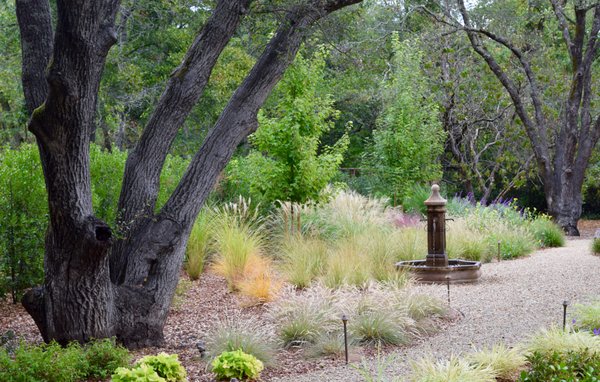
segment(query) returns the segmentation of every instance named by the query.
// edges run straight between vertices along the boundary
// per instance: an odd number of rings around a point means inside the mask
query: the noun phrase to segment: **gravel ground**
[[[451,327],[413,346],[402,348],[390,354],[386,359],[392,361],[385,374],[390,377],[406,377],[409,372],[409,362],[428,355],[438,358],[447,358],[452,354],[468,353],[474,348],[501,342],[511,346],[522,341],[539,329],[554,324],[562,325],[563,301],[583,302],[600,296],[600,257],[590,255],[590,240],[568,240],[566,247],[539,251],[527,258],[482,265],[482,278],[476,285],[451,285],[451,307],[464,314],[464,318]],[[302,375],[291,376],[271,380],[300,382],[317,381],[364,381],[352,367],[338,366]],[[422,292],[446,299],[446,287],[438,285],[423,285],[418,287]],[[366,360],[371,368],[375,367],[376,359]]]

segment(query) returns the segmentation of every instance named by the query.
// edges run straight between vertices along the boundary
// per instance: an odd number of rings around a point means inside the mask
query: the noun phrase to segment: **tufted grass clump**
[[[516,375],[525,367],[527,360],[522,351],[518,348],[513,348],[511,349],[502,344],[497,344],[489,348],[484,348],[467,356],[466,358],[471,364],[482,367],[492,369],[497,378],[508,380],[514,380]]]
[[[486,241],[486,237],[482,232],[478,232],[469,227],[465,218],[457,218],[455,221],[447,223],[447,251],[449,257],[469,260],[487,262],[491,261],[493,255]]]
[[[491,253],[493,253],[495,248],[497,252],[498,241],[500,244],[500,252],[503,259],[512,259],[522,257],[528,255],[536,249],[534,239],[530,232],[525,227],[512,227],[500,224],[488,235],[488,247]]]
[[[306,237],[298,234],[290,236],[282,245],[281,255],[281,270],[286,280],[299,288],[305,288],[309,286],[311,282],[321,275],[326,264],[327,258],[327,245],[322,239]]]
[[[258,215],[258,210],[250,207],[250,202],[241,198],[238,203],[227,204],[220,208],[215,210],[213,214],[213,248],[215,255],[214,270],[219,274],[225,277],[231,290],[239,290],[240,284],[250,270],[250,264],[258,262],[264,251],[265,243],[262,222]]]
[[[213,358],[224,352],[239,350],[252,355],[261,361],[266,365],[272,365],[274,360],[275,353],[277,346],[274,335],[274,330],[271,326],[249,318],[245,318],[236,313],[216,322],[210,331],[207,337],[206,347],[210,356]]]
[[[425,325],[429,326],[428,320],[431,316],[444,314],[443,302],[429,297],[414,295],[393,283],[380,283],[370,282],[361,288],[347,287],[332,289],[322,284],[316,284],[300,292],[288,288],[280,299],[268,305],[269,314],[277,327],[277,332],[283,346],[298,346],[313,347],[316,352],[324,353],[334,353],[336,348],[331,342],[339,335],[342,328],[340,317],[344,314],[349,318],[348,325],[349,334],[355,342],[365,344],[404,344],[426,331]]]
[[[595,238],[592,240],[591,249],[592,253],[597,254],[595,255],[600,255],[600,238]]]
[[[548,329],[544,329],[532,337],[526,344],[526,350],[530,353],[539,353],[542,355],[550,355],[554,353],[565,354],[569,352],[600,352],[600,336],[595,336],[592,332],[586,331],[582,331],[568,332],[556,327]]]
[[[589,304],[578,304],[574,306],[574,310],[573,314],[574,318],[574,325],[576,328],[585,330],[592,331],[596,330],[596,332],[600,331],[600,299]]]
[[[530,229],[537,242],[540,243],[541,247],[562,247],[565,243],[565,238],[564,233],[561,228],[551,221],[549,217],[545,215],[540,215],[530,222]]]
[[[211,213],[209,209],[204,208],[196,220],[192,228],[186,249],[186,256],[184,266],[185,271],[189,276],[191,280],[198,280],[203,271],[209,251],[210,237],[211,237],[210,230]]]
[[[412,362],[411,366],[412,372],[410,379],[413,382],[496,382],[496,375],[493,368],[473,365],[465,360],[453,356],[448,360],[434,360],[430,358],[424,358],[416,362]]]

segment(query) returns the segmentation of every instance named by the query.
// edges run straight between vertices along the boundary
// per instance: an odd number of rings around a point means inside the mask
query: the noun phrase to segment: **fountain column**
[[[433,267],[448,267],[448,257],[446,251],[446,221],[445,217],[447,201],[439,194],[440,186],[434,183],[431,188],[431,195],[424,203],[427,208],[427,229],[428,251],[426,258],[426,265]]]

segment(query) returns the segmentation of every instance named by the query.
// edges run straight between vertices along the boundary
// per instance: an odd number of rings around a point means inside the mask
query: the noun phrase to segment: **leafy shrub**
[[[600,238],[594,238],[592,241],[591,249],[594,254],[600,255]]]
[[[542,247],[560,247],[564,246],[565,240],[564,233],[561,228],[554,223],[546,215],[540,215],[533,220],[530,225],[530,229],[535,239],[539,242]]]
[[[172,354],[160,353],[157,355],[151,355],[143,357],[131,368],[119,367],[112,376],[112,382],[179,382],[186,381],[186,371],[179,361],[177,354]]]
[[[485,348],[471,354],[466,357],[469,362],[478,366],[492,369],[497,378],[506,379],[506,380],[513,379],[517,374],[523,368],[527,362],[527,360],[520,350],[515,348],[510,349],[502,344],[497,344],[490,348]]]
[[[255,357],[240,350],[236,350],[234,351],[224,352],[214,359],[211,365],[213,372],[219,380],[235,378],[240,380],[257,378],[260,374],[264,367],[262,362]]]
[[[55,342],[46,345],[34,346],[23,343],[15,350],[14,359],[9,356],[4,349],[0,348],[0,380],[8,382],[17,381],[59,381],[63,382],[77,381],[86,377],[87,375],[88,364],[84,353],[80,345],[76,343],[72,343],[68,347],[63,348]]]
[[[555,352],[548,354],[535,352],[527,357],[530,366],[529,370],[521,372],[518,382],[535,382],[539,381],[558,382],[594,382],[598,381],[600,366],[600,353],[594,353],[583,350],[578,352],[570,351],[565,353],[559,352]]]
[[[144,364],[131,368],[121,367],[115,370],[115,372],[112,376],[111,381],[114,382],[165,382],[166,380],[158,375],[158,374],[151,366]]]
[[[19,150],[12,150],[8,148],[0,149],[0,299],[9,292],[14,303],[19,301],[24,290],[30,287],[41,283],[43,279],[43,268],[44,236],[48,221],[48,210],[45,186],[37,148],[33,145],[23,145]]]
[[[157,355],[151,355],[143,357],[137,362],[136,366],[146,365],[152,368],[160,377],[165,379],[168,382],[176,382],[185,381],[186,377],[186,371],[179,361],[177,354],[172,354],[160,353]]]
[[[54,342],[37,346],[22,343],[14,349],[13,356],[9,355],[4,347],[0,347],[0,380],[4,382],[21,381],[51,381],[64,382],[77,381],[91,378],[95,379],[108,377],[117,368],[128,364],[130,358],[128,350],[116,344],[113,339],[105,339],[91,342],[83,347],[74,341],[64,348]]]
[[[101,340],[95,340],[85,346],[85,355],[88,365],[87,376],[92,378],[105,379],[115,371],[119,367],[123,367],[129,365],[131,357],[129,351],[125,348],[119,345],[117,345],[115,339],[105,339]]]
[[[431,359],[425,358],[419,361],[411,363],[412,373],[410,381],[415,382],[496,382],[496,376],[493,370],[488,367],[474,366],[464,360],[452,356],[448,361],[441,360],[435,361]]]
[[[0,222],[0,297],[11,292],[14,301],[19,300],[24,290],[42,282],[43,278],[44,239],[48,221],[47,195],[37,147],[33,145],[23,145],[14,150],[8,148],[0,149]],[[110,153],[102,150],[97,145],[90,145],[90,163],[92,198],[96,215],[118,229],[125,229],[124,222],[118,222],[117,206],[126,158],[126,153],[116,150]],[[161,174],[161,181],[157,209],[163,204],[174,189],[186,166],[186,162],[178,158],[169,156]]]
[[[273,331],[271,327],[252,319],[247,319],[234,315],[223,320],[218,321],[209,333],[206,345],[209,352],[214,357],[222,353],[236,350],[240,350],[255,357],[267,365],[271,364],[273,360],[276,346],[273,340]]]

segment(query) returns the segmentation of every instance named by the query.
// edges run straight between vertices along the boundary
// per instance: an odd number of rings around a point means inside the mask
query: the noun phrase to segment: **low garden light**
[[[565,331],[566,327],[566,320],[567,312],[567,308],[569,304],[569,301],[565,300],[564,302],[563,300],[563,331]]]
[[[450,283],[451,279],[450,276],[445,276],[445,278],[447,286],[447,298],[448,304],[450,307]]]
[[[345,362],[347,365],[349,361],[348,350],[348,345],[347,330],[347,326],[348,318],[344,313],[341,318],[341,319],[343,323],[344,336],[345,356]]]

